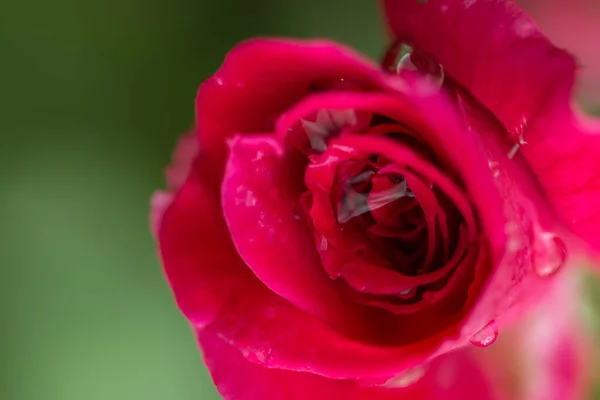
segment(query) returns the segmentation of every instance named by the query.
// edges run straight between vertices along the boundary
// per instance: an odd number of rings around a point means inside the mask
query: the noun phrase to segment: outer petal
[[[200,86],[196,100],[197,132],[202,147],[214,161],[214,168],[224,165],[226,154],[225,140],[238,133],[259,133],[273,131],[274,121],[283,111],[306,95],[315,79],[346,80],[366,89],[379,86],[383,77],[376,66],[353,51],[339,44],[320,40],[308,41],[265,39],[255,39],[239,45],[228,54],[221,68],[209,79]]]
[[[165,172],[167,183],[167,191],[158,191],[152,196],[151,203],[151,213],[150,220],[152,233],[157,236],[158,232],[164,213],[171,203],[175,192],[183,185],[189,174],[195,157],[198,151],[198,142],[196,137],[193,133],[189,133],[182,136],[179,140],[172,157],[172,162],[167,168]]]
[[[205,361],[221,395],[227,400],[261,400],[265,399],[280,400],[330,400],[334,399],[355,400],[429,400],[434,399],[465,400],[484,400],[501,399],[493,390],[481,367],[465,352],[458,352],[441,358],[433,362],[419,381],[407,387],[395,388],[392,381],[389,387],[361,385],[358,381],[329,379],[307,372],[297,372],[266,368],[249,362],[234,348],[213,335],[206,333],[199,333],[198,337],[205,356]]]
[[[587,241],[596,252],[600,251],[600,121],[585,121],[581,116],[566,110],[556,110],[553,115],[539,121],[531,127],[531,133],[527,140],[528,144],[523,147],[523,154],[530,164],[555,211],[573,232]]]
[[[518,0],[524,9],[532,15],[546,34],[550,37],[552,41],[561,47],[566,48],[575,54],[581,67],[578,76],[578,97],[590,106],[595,108],[600,107],[600,54],[598,50],[597,41],[600,36],[600,26],[597,22],[600,18],[600,4],[595,0],[571,0],[567,2],[563,0]]]
[[[334,281],[328,277],[322,266],[307,222],[300,217],[299,197],[302,190],[304,164],[293,159],[294,153],[285,155],[282,147],[272,135],[254,135],[250,136],[237,136],[230,141],[230,154],[222,187],[222,205],[232,239],[240,255],[252,270],[269,288],[301,309],[322,319],[330,325],[351,336],[361,336],[360,331],[372,331],[372,325],[380,312],[366,307],[358,307],[339,294]]]
[[[207,182],[207,175],[202,172],[208,168],[202,158],[198,157],[186,182],[172,198],[172,203],[166,201],[157,212],[164,211],[157,230],[157,237],[164,268],[179,306],[188,319],[193,323],[201,326],[209,322],[227,306],[236,301],[240,301],[239,294],[246,292],[260,284],[240,259],[231,242],[227,228],[223,219],[218,194],[211,191]]]
[[[548,292],[542,307],[516,327],[503,331],[501,339],[489,349],[473,348],[447,354],[431,362],[424,371],[422,378],[408,386],[412,381],[410,375],[420,374],[415,370],[376,386],[363,381],[329,379],[306,372],[295,372],[261,366],[249,362],[234,348],[213,334],[206,331],[198,333],[199,342],[204,352],[206,363],[220,392],[226,400],[283,399],[299,400],[308,399],[390,400],[394,399],[427,400],[433,399],[468,400],[502,399],[519,400],[582,400],[588,398],[591,382],[589,352],[589,339],[576,314],[579,287],[571,274],[564,274]],[[267,360],[271,355],[268,351],[262,356]]]
[[[428,53],[440,62],[448,74],[464,87],[499,119],[514,141],[521,137],[528,143],[522,147],[522,153],[537,177],[554,211],[572,231],[587,241],[596,251],[600,249],[600,125],[586,123],[570,109],[570,99],[574,80],[575,64],[571,56],[551,44],[527,15],[511,0],[470,0],[466,1],[430,0],[423,2],[408,0],[384,0],[386,15],[394,35]]]
[[[530,17],[523,13],[513,0],[429,0],[421,2],[414,0],[384,0],[386,16],[394,35],[399,39],[429,54],[442,64],[447,74],[462,85],[498,117],[508,131],[513,131],[544,113],[547,108],[556,104],[568,105],[574,80],[575,62],[570,55],[552,45],[541,33]]]
[[[498,342],[490,348],[476,354],[489,375],[502,389],[504,395],[513,400],[579,400],[588,399],[591,393],[593,357],[594,351],[587,327],[579,314],[581,287],[573,272],[562,276],[546,294],[544,299],[535,312],[522,319],[518,325],[504,331]]]
[[[210,175],[205,173],[210,166],[202,155],[197,154],[188,178],[181,188],[165,202],[157,233],[163,265],[179,307],[196,329],[205,329],[236,347],[248,359],[256,363],[294,370],[313,370],[317,373],[334,377],[388,377],[422,362],[437,348],[440,338],[434,338],[408,350],[402,347],[391,349],[376,347],[357,342],[339,334],[321,321],[303,312],[267,288],[252,272],[239,256],[232,242],[222,212],[219,193],[211,190]],[[297,343],[311,343],[310,352],[302,348]]]

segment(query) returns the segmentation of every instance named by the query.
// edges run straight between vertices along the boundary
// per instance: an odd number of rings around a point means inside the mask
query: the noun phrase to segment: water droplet
[[[407,296],[412,296],[416,291],[417,290],[413,287],[411,287],[399,292],[399,295],[404,297]]]
[[[389,388],[403,388],[411,385],[415,383],[421,379],[425,374],[426,370],[423,366],[419,366],[408,370],[402,373],[397,376],[392,378],[387,381],[381,386]]]
[[[328,249],[328,243],[327,239],[323,236],[322,235],[320,242],[319,249],[322,251],[324,251]]]
[[[257,201],[257,200],[252,191],[248,190],[246,193],[245,201],[245,205],[248,207],[252,207],[256,205]]]
[[[558,271],[565,263],[567,258],[567,251],[566,246],[563,240],[554,234],[549,232],[544,232],[537,235],[534,245],[534,268],[537,274],[541,277],[547,277],[552,275]]]
[[[402,57],[398,63],[397,68],[397,72],[406,71],[417,71],[417,68],[414,64],[411,59],[411,54],[413,53],[407,53]]]
[[[268,365],[272,360],[272,349],[258,349],[254,355],[254,356],[258,362],[259,363]]]
[[[515,144],[511,149],[507,155],[509,159],[513,159],[520,147],[520,144]]]
[[[442,66],[426,54],[416,51],[412,51],[412,52],[405,54],[398,63],[396,70],[398,74],[405,72],[418,72],[439,87],[443,84],[444,78],[444,71]]]
[[[513,159],[516,154],[520,148],[522,146],[528,143],[524,140],[523,136],[519,136],[518,144],[517,142],[510,150],[507,156],[508,156],[509,159]]]
[[[496,340],[498,336],[498,329],[497,325],[495,321],[492,321],[489,323],[472,337],[469,341],[474,345],[480,347],[487,347],[493,344]]]
[[[500,175],[499,164],[500,166],[499,162],[493,160],[489,160],[488,163],[488,165],[490,169],[493,173],[494,178],[498,178]]]

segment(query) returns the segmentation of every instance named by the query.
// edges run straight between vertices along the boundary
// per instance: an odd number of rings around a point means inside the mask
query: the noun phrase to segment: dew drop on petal
[[[246,193],[245,201],[245,205],[248,207],[253,207],[257,204],[257,200],[252,191],[248,190]]]
[[[399,295],[403,297],[410,296],[411,296],[415,293],[416,289],[413,287],[411,287],[399,292]]]
[[[520,147],[520,144],[515,144],[510,150],[507,155],[507,157],[512,160],[517,153]]]
[[[320,241],[319,248],[322,251],[324,251],[328,249],[328,243],[327,239],[323,236],[322,236]]]
[[[419,366],[408,370],[402,373],[397,376],[390,379],[384,384],[381,386],[389,388],[402,388],[407,387],[415,383],[421,379],[425,374],[426,370],[423,366]]]
[[[554,234],[549,232],[543,232],[537,236],[534,246],[534,268],[536,273],[541,277],[548,277],[554,274],[565,264],[567,257],[567,253],[566,246],[563,240]]]
[[[444,81],[444,68],[430,57],[420,52],[413,51],[406,54],[399,60],[396,70],[398,74],[405,72],[417,72],[428,79],[440,88]]]
[[[408,71],[417,71],[417,67],[414,64],[411,59],[411,53],[407,53],[402,57],[398,63],[397,68],[397,72]]]
[[[474,335],[472,337],[469,342],[478,347],[487,347],[493,344],[496,340],[498,336],[498,329],[497,325],[495,321],[492,321]]]

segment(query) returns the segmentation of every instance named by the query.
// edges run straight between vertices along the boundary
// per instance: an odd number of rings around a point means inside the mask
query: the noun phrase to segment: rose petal
[[[205,355],[205,361],[221,395],[226,399],[249,400],[271,399],[276,400],[303,400],[307,399],[320,400],[342,399],[347,400],[439,399],[458,400],[499,400],[483,370],[466,352],[457,352],[434,361],[427,369],[419,380],[411,384],[409,376],[396,378],[381,386],[368,386],[352,380],[335,380],[326,378],[307,372],[295,372],[265,367],[248,362],[236,349],[210,333],[199,333],[198,338]],[[270,356],[267,350],[265,358]]]
[[[446,175],[454,169],[458,170],[474,204],[479,207],[485,207],[480,216],[493,248],[493,253],[500,257],[503,252],[505,237],[502,228],[504,222],[501,214],[485,212],[491,208],[496,210],[502,207],[501,199],[497,195],[492,177],[487,170],[488,160],[481,147],[477,132],[467,130],[457,118],[456,111],[442,92],[432,90],[425,82],[407,82],[395,96],[385,93],[333,93],[316,94],[308,97],[283,114],[277,122],[276,133],[283,139],[292,127],[306,115],[320,108],[333,109],[352,109],[372,112],[401,122],[417,131],[447,168]]]
[[[183,185],[189,174],[195,157],[198,151],[198,142],[196,136],[192,133],[188,133],[179,138],[175,151],[173,152],[171,164],[167,168],[165,172],[167,183],[167,191],[159,191],[154,194],[151,199],[151,214],[150,219],[151,231],[156,238],[165,211],[170,205],[174,197],[174,193]]]
[[[165,212],[171,204],[173,200],[174,196],[173,194],[165,191],[157,191],[152,195],[151,200],[150,226],[152,234],[156,238],[158,237],[158,233],[161,225],[163,216]]]
[[[224,166],[226,155],[225,140],[238,133],[258,133],[271,131],[275,119],[286,109],[309,93],[311,83],[315,80],[343,80],[366,89],[379,86],[384,77],[376,66],[349,48],[333,42],[322,40],[311,40],[255,39],[240,44],[230,51],[220,69],[209,79],[200,86],[196,100],[197,130],[201,145],[214,162],[213,169],[220,172]]]
[[[241,301],[240,294],[250,291],[252,286],[260,284],[240,259],[231,242],[227,228],[223,219],[218,194],[210,191],[206,182],[208,176],[202,172],[208,169],[202,157],[198,157],[189,177],[174,197],[172,204],[165,210],[157,235],[164,269],[180,309],[193,324],[202,326],[209,322],[233,301]]]
[[[170,192],[175,192],[183,185],[189,174],[194,160],[199,150],[198,138],[193,133],[189,133],[180,137],[172,157],[172,162],[167,168],[165,172],[167,182],[167,186]]]
[[[240,255],[257,277],[272,290],[301,309],[324,320],[346,334],[357,335],[360,331],[370,327],[369,310],[352,305],[340,296],[333,281],[325,274],[315,247],[310,229],[298,216],[300,195],[302,188],[303,165],[294,165],[274,138],[268,134],[267,135],[237,136],[230,141],[230,155],[222,185],[222,199],[223,211],[234,243]]]
[[[589,38],[600,38],[600,26],[597,22],[600,17],[600,6],[596,0],[571,0],[567,3],[563,0],[520,0],[519,4],[532,15],[544,32],[549,36],[553,43],[574,53],[581,67],[577,75],[579,97],[588,104],[595,107],[600,106],[600,56],[596,41]]]
[[[461,84],[498,117],[506,129],[512,132],[538,117],[552,107],[559,105],[565,107],[569,104],[574,81],[575,65],[574,59],[566,52],[552,45],[535,24],[512,0],[472,0],[460,1],[438,0],[417,1],[413,0],[383,0],[386,18],[395,37],[430,55],[443,65],[445,73]]]
[[[397,372],[417,364],[430,355],[438,342],[433,339],[407,349],[401,347],[391,350],[362,344],[337,333],[322,322],[302,311],[274,293],[260,282],[239,256],[231,241],[230,235],[222,215],[218,194],[208,191],[205,158],[198,156],[190,175],[165,212],[157,235],[165,272],[180,308],[196,329],[206,329],[235,346],[254,362],[266,362],[259,357],[270,348],[274,357],[268,362],[273,366],[294,370],[308,370],[334,378],[364,376],[392,376]],[[385,333],[384,327],[391,325],[384,319],[374,320],[374,326],[361,322],[360,326],[370,326],[376,332]],[[296,343],[312,343],[310,351],[303,351]],[[375,318],[379,313],[375,310],[371,314]]]
[[[531,133],[522,149],[522,153],[529,162],[554,210],[574,233],[586,240],[596,252],[600,251],[600,121],[586,121],[577,114],[557,110],[554,116],[541,120],[531,128]]]
[[[571,269],[570,273],[564,274],[549,287],[533,312],[527,315],[512,327],[503,331],[494,345],[483,351],[472,351],[473,355],[478,358],[490,377],[498,383],[507,398],[518,400],[538,400],[589,399],[593,381],[592,370],[594,348],[588,328],[580,313],[582,289],[576,271]]]
[[[522,135],[527,142],[522,151],[538,178],[555,211],[572,231],[583,238],[596,250],[600,250],[600,213],[597,206],[600,199],[600,167],[598,163],[600,152],[600,129],[597,124],[588,124],[570,110],[570,102],[575,66],[571,56],[551,44],[539,31],[530,18],[511,1],[474,1],[453,3],[445,0],[430,0],[421,5],[411,0],[388,0],[384,3],[390,24],[396,36],[431,54],[442,63],[446,71],[494,113],[510,132]],[[503,24],[487,24],[490,18]],[[445,37],[456,38],[451,42],[440,39]]]

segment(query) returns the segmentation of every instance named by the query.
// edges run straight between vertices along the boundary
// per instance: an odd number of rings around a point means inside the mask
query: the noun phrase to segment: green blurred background
[[[163,186],[162,172],[169,159],[177,136],[193,124],[193,101],[199,83],[217,69],[227,51],[239,40],[257,35],[322,36],[341,40],[373,56],[378,56],[385,45],[375,2],[360,0],[338,1],[306,0],[106,0],[24,0],[0,4],[0,227],[0,314],[2,331],[0,345],[0,400],[174,400],[219,398],[204,368],[193,337],[173,301],[163,277],[148,228],[148,198],[154,190]]]
[[[379,57],[385,45],[376,2],[361,0],[146,0],[53,0],[20,0],[0,5],[0,228],[0,313],[2,334],[0,342],[0,400],[155,400],[218,399],[184,318],[179,313],[165,284],[148,227],[148,198],[154,190],[163,186],[162,168],[168,163],[176,138],[194,122],[193,100],[199,83],[216,70],[227,51],[239,40],[258,35],[337,38],[372,57]]]

